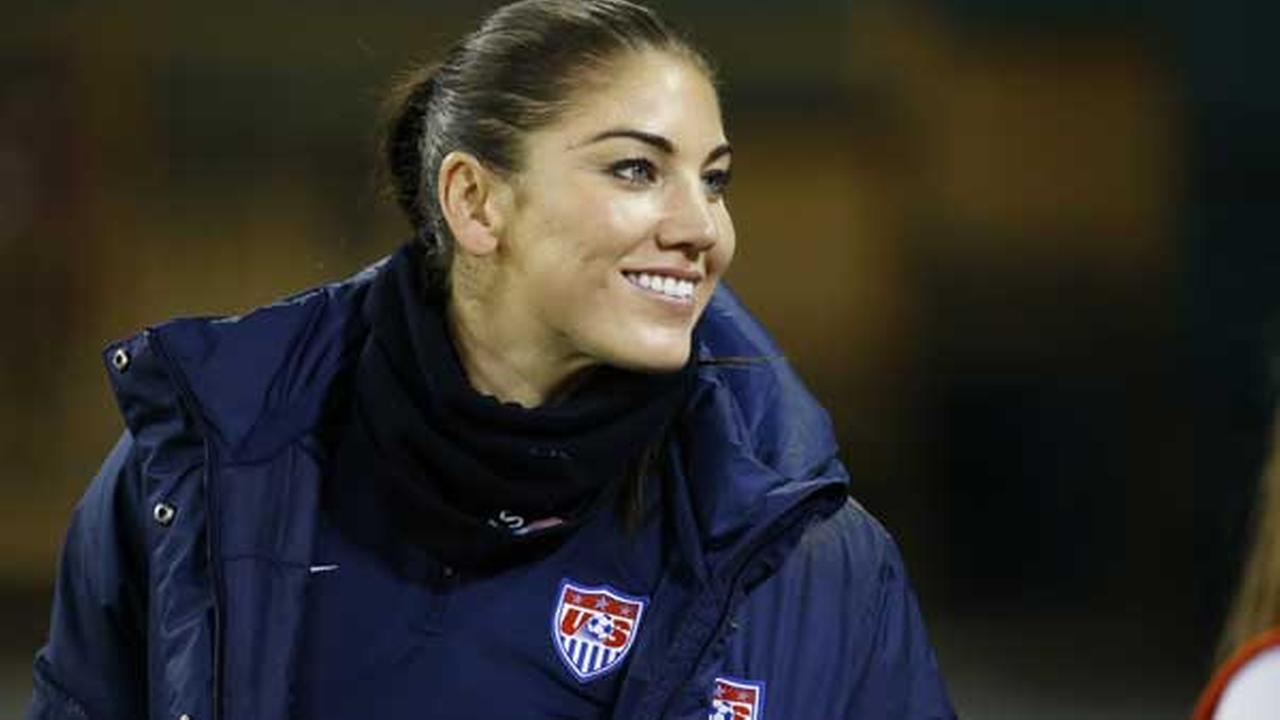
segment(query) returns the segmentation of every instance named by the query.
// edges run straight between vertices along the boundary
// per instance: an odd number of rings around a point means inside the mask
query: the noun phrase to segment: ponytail
[[[436,88],[436,66],[427,66],[411,73],[392,91],[387,104],[392,110],[383,144],[384,160],[394,198],[409,220],[417,236],[422,238],[431,222],[424,208],[428,204],[422,202],[425,131],[430,107]]]

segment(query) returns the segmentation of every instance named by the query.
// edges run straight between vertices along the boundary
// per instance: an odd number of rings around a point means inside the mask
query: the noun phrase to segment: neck
[[[545,338],[532,337],[521,329],[535,326],[519,313],[498,312],[499,301],[464,296],[455,286],[451,291],[446,313],[447,324],[462,367],[472,388],[480,393],[527,408],[541,406],[570,391],[588,375],[593,363],[585,357],[575,357],[556,352]]]

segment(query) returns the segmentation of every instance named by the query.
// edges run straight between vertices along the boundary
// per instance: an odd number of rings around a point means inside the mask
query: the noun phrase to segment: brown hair
[[[523,0],[499,8],[484,21],[480,28],[451,47],[440,62],[412,70],[390,98],[390,117],[382,149],[392,192],[419,238],[428,247],[433,282],[446,282],[453,244],[438,204],[437,174],[443,158],[453,150],[467,151],[495,172],[510,173],[521,169],[522,136],[557,120],[594,72],[603,70],[622,53],[653,49],[677,53],[714,77],[706,58],[651,10],[628,0]]]
[[[1261,479],[1258,501],[1259,513],[1256,518],[1253,541],[1245,566],[1239,589],[1228,617],[1218,651],[1221,658],[1227,657],[1255,636],[1272,628],[1280,627],[1280,412],[1273,420],[1270,456]]]

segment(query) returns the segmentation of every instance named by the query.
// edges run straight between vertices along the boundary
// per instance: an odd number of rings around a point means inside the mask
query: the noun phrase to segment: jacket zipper
[[[216,520],[218,513],[214,481],[216,474],[215,452],[197,405],[183,375],[165,349],[158,333],[150,329],[147,333],[149,342],[163,362],[185,408],[202,440],[204,455],[204,490],[206,498],[206,559],[213,582],[213,624],[212,635],[213,653],[211,673],[211,720],[222,720],[221,691],[224,647],[222,627],[222,609],[225,597],[224,579],[220,564],[219,537]]]
[[[214,490],[214,479],[216,475],[216,462],[209,442],[206,438],[206,469],[205,484],[207,515],[207,528],[208,560],[214,586],[213,619],[213,655],[211,699],[212,709],[212,720],[222,719],[221,694],[224,650],[222,612],[225,595],[224,579],[219,556],[218,507],[217,496]]]
[[[695,601],[697,606],[685,624],[686,628],[692,626],[688,635],[682,631],[677,637],[698,648],[681,673],[671,672],[663,676],[664,686],[653,690],[641,703],[641,710],[634,717],[641,720],[666,718],[682,687],[696,675],[710,649],[733,628],[732,617],[738,605],[745,596],[746,583],[752,576],[748,571],[756,566],[767,553],[792,535],[793,531],[802,533],[812,521],[828,516],[842,508],[847,496],[844,486],[839,486],[838,498],[834,493],[822,491],[802,502],[786,514],[753,549],[746,553],[735,569],[728,574],[732,579],[724,594],[712,588]]]

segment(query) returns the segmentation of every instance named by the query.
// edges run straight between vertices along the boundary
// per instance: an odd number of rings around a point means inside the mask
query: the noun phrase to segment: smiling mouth
[[[642,289],[668,299],[684,302],[691,301],[697,284],[694,281],[649,273],[642,273],[622,272],[623,276],[632,284]]]

